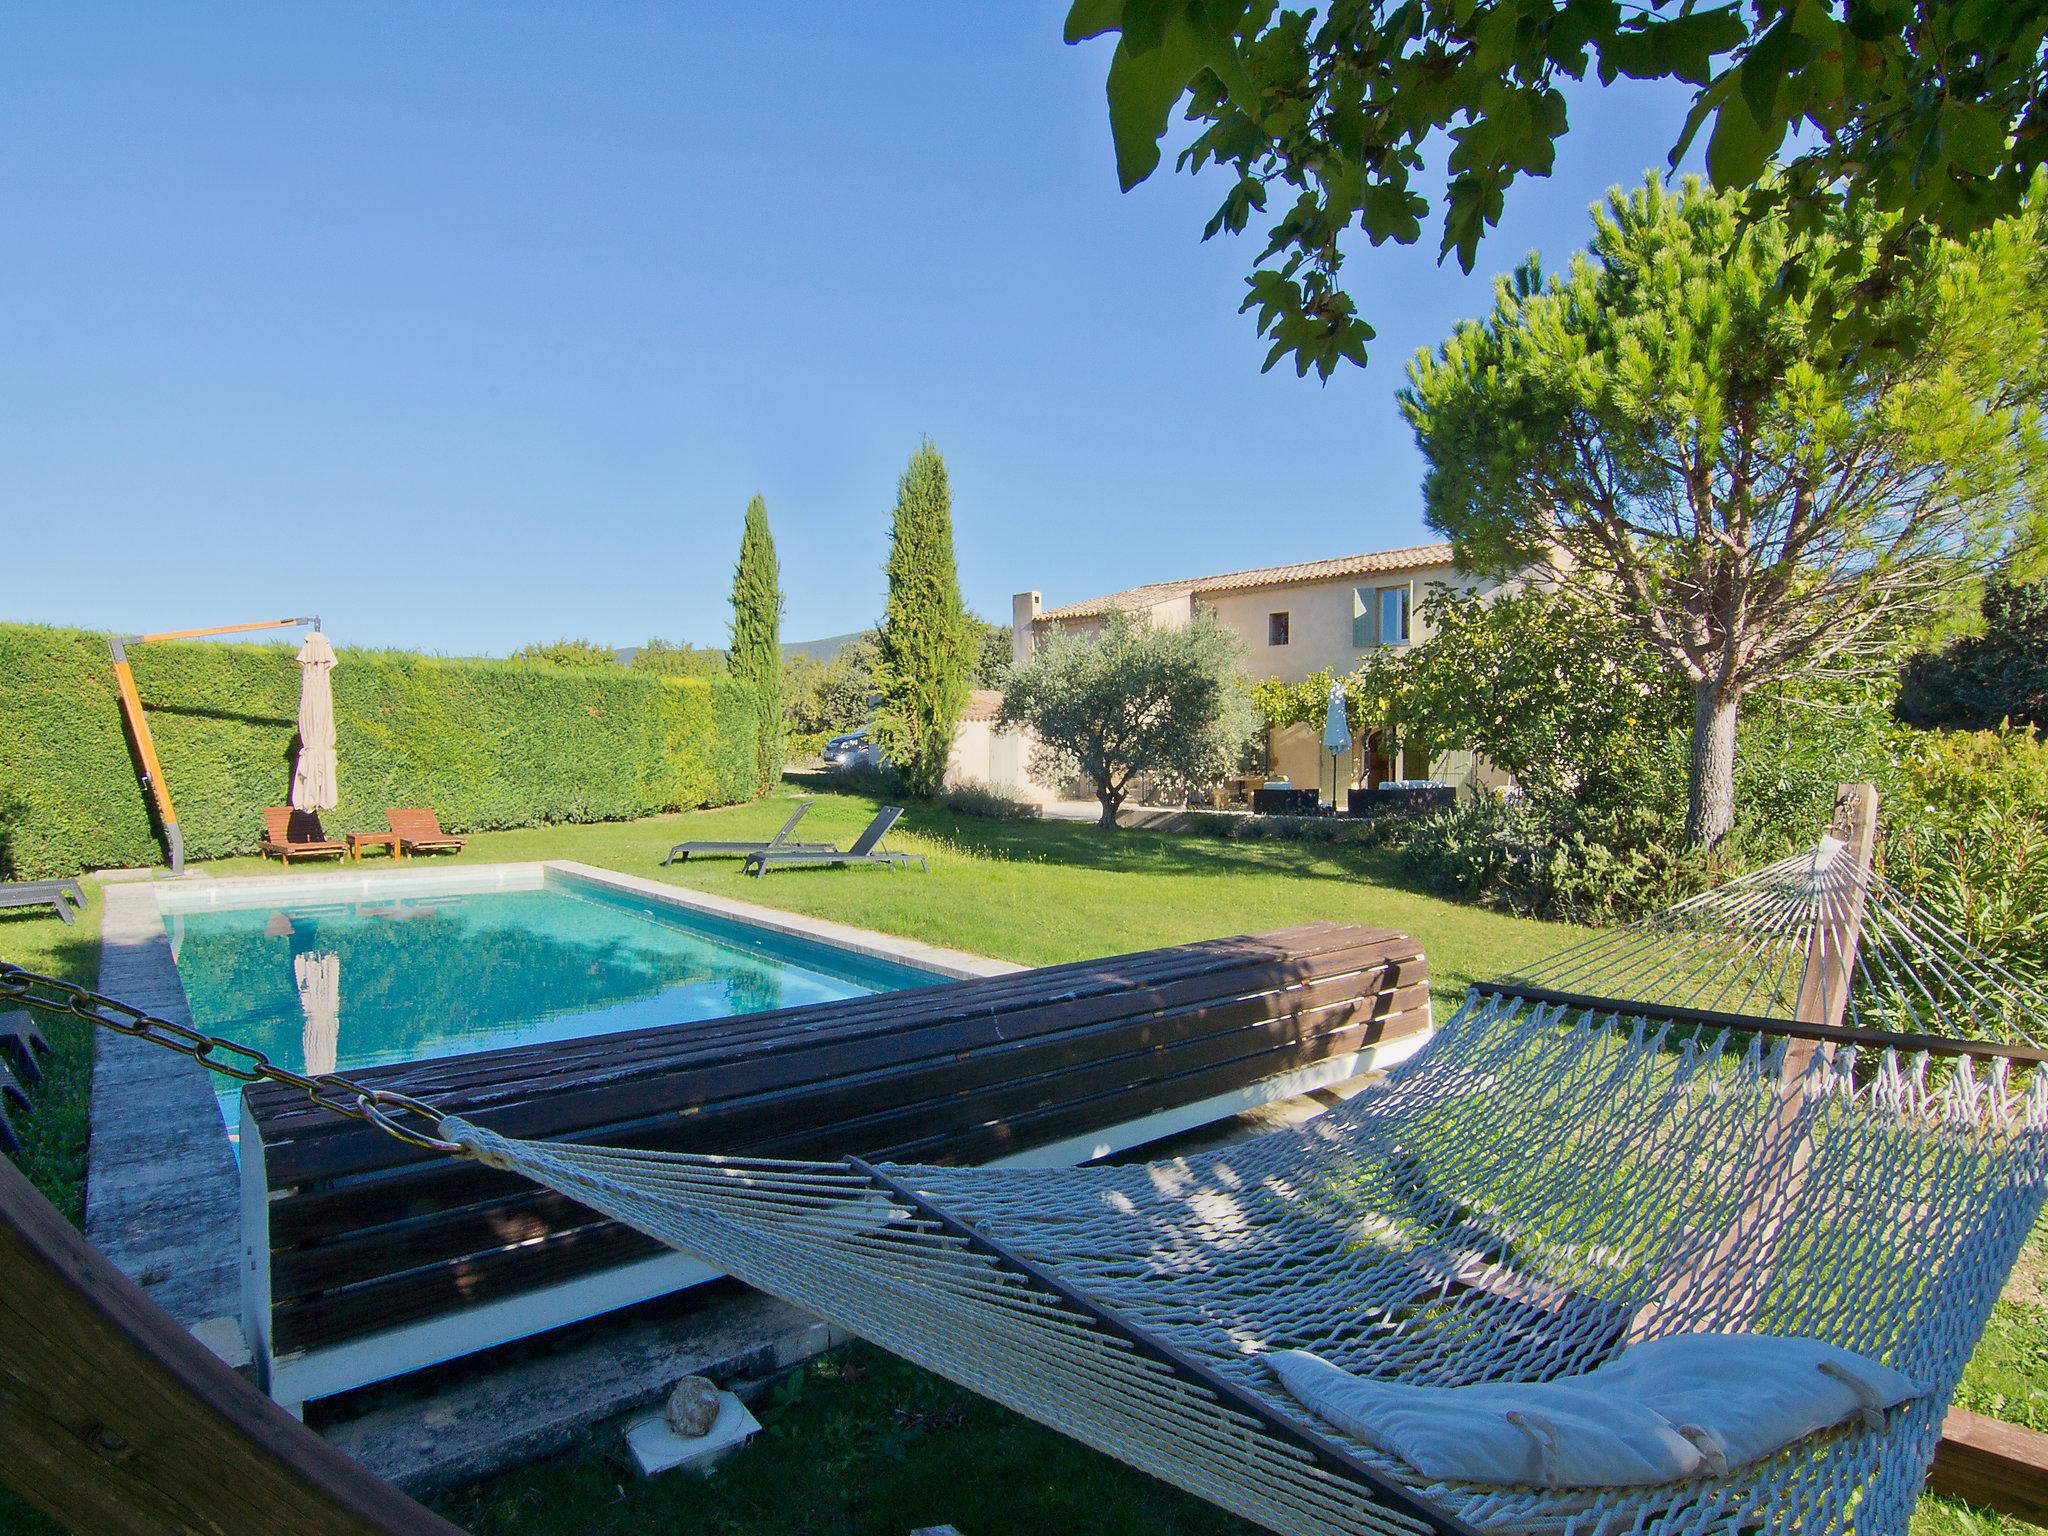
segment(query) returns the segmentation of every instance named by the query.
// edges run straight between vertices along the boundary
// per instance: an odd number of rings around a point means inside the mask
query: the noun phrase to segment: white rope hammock
[[[1000,1170],[757,1161],[518,1141],[448,1118],[439,1133],[489,1164],[521,1173],[963,1385],[1278,1533],[1393,1533],[1435,1530],[1904,1533],[1953,1390],[2048,1190],[2048,1073],[1983,1041],[2013,1041],[2041,1003],[1825,846],[1640,926],[1604,937],[1502,987],[1563,996],[1610,977],[1656,994],[1639,1004],[1579,1008],[1479,987],[1427,1049],[1348,1102],[1301,1126],[1202,1156],[1142,1166]],[[1582,1490],[1439,1484],[1313,1417],[1277,1386],[1257,1355],[1303,1347],[1355,1373],[1425,1385],[1542,1380],[1591,1369],[1639,1338],[1706,1330],[1807,1334],[1879,1360],[1933,1388],[1873,1429],[1845,1426],[1725,1475],[1648,1488]],[[1854,902],[1872,939],[1850,965],[1849,1030],[1953,1034],[1960,1042],[1853,1040],[1807,1055],[1797,1042],[1713,1027],[1722,1011],[1790,1016],[1801,980],[1785,953],[1809,954]]]

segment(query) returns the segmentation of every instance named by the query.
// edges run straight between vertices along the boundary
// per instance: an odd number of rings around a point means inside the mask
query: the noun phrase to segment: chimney
[[[1042,594],[1036,591],[1015,593],[1012,600],[1013,664],[1021,666],[1029,662],[1035,651],[1035,622],[1042,612]]]

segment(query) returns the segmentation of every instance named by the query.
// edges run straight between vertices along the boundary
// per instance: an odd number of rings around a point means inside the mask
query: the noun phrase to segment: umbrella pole
[[[129,645],[309,624],[317,631],[321,625],[317,616],[171,632],[109,637],[121,710],[140,760],[143,785],[155,804],[164,834],[171,874],[180,875],[185,871],[182,835],[125,649]]]

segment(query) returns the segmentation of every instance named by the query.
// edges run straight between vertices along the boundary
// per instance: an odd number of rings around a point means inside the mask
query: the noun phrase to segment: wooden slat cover
[[[0,1159],[0,1478],[79,1536],[462,1536],[461,1532],[378,1479],[258,1394],[152,1303],[79,1235],[5,1159]]]
[[[1189,1103],[1420,1029],[1427,1016],[1427,965],[1413,940],[1384,930],[1320,925],[756,1015],[394,1066],[361,1075],[514,1135],[679,1151],[976,1163]],[[329,1344],[648,1255],[655,1243],[518,1178],[409,1148],[279,1088],[248,1091],[270,1189],[273,1346],[278,1352]]]

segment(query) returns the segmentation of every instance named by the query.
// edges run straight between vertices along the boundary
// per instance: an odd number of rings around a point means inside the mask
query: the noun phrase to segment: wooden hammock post
[[[1787,1035],[1774,1101],[1760,1136],[1759,1172],[1739,1212],[1708,1252],[1684,1260],[1658,1289],[1661,1299],[1647,1302],[1631,1320],[1630,1340],[1651,1336],[1661,1317],[1684,1311],[1704,1284],[1714,1283],[1747,1258],[1745,1275],[1713,1317],[1703,1321],[1720,1330],[1741,1331],[1751,1327],[1769,1284],[1783,1232],[1784,1215],[1804,1185],[1811,1150],[1803,1137],[1793,1144],[1801,1114],[1805,1075],[1816,1051],[1833,1052],[1834,1044],[1811,1035]],[[1853,784],[1840,788],[1828,833],[1840,832],[1842,845],[1825,867],[1816,863],[1816,911],[1806,944],[1792,1027],[1806,1026],[1821,1035],[1841,1031],[1854,970],[1876,833],[1877,793],[1873,784]],[[1838,890],[1847,892],[1847,900],[1829,900]],[[1782,1174],[1772,1175],[1773,1163],[1783,1166]]]
[[[1831,864],[1822,877],[1828,887],[1842,890],[1841,910],[1818,912],[1808,943],[1794,1014],[1796,1021],[1838,1029],[1842,1024],[1854,972],[1876,840],[1878,797],[1874,784],[1845,784],[1838,793],[1831,833],[1840,828],[1843,847],[1834,858],[1847,861],[1845,879],[1836,875],[1837,864]],[[1786,1051],[1783,1068],[1788,1082],[1803,1073],[1817,1046],[1811,1041],[1793,1041]]]
[[[1841,1027],[1854,977],[1869,872],[1875,848],[1878,797],[1874,784],[1842,785],[1828,833],[1840,832],[1842,845],[1825,866],[1815,859],[1815,905],[1794,1012],[1796,1022],[1831,1029]],[[1755,1192],[1735,1226],[1736,1234],[1753,1234],[1755,1257],[1728,1326],[1749,1326],[1764,1299],[1783,1239],[1786,1214],[1804,1187],[1811,1155],[1810,1141],[1799,1131],[1805,1078],[1816,1051],[1831,1060],[1833,1045],[1792,1038],[1783,1052],[1779,1084],[1767,1134],[1767,1152],[1783,1148],[1784,1177]]]
[[[160,1309],[83,1239],[5,1158],[0,1158],[0,1479],[78,1536],[463,1536],[459,1529],[417,1504],[301,1425],[258,1393]]]

